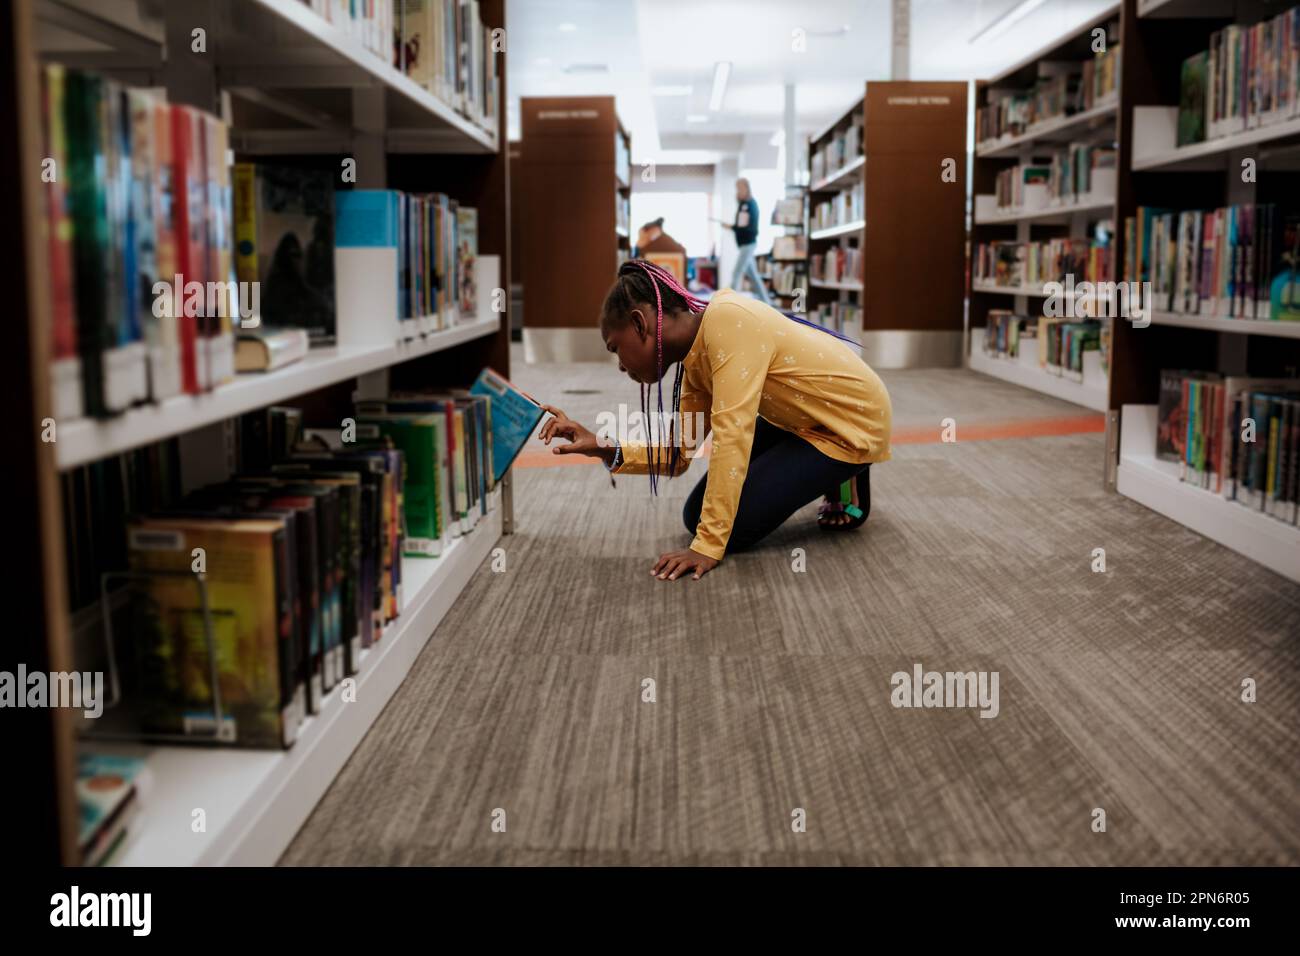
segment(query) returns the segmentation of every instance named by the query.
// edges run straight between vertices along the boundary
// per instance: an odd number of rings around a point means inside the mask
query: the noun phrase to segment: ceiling
[[[620,116],[631,134],[636,161],[709,162],[738,151],[744,134],[771,136],[782,128],[784,85],[794,84],[797,124],[801,136],[815,131],[843,113],[869,80],[890,77],[890,0],[507,0],[508,62],[512,136],[516,136],[518,96],[615,95]],[[916,79],[967,79],[994,76],[1073,27],[1105,11],[1115,0],[1047,0],[996,39],[970,44],[970,37],[1021,0],[911,0],[911,78]],[[723,59],[733,63],[722,111],[709,111],[714,64]],[[689,94],[656,95],[656,88],[690,86]],[[807,49],[794,50],[795,30],[803,30]]]

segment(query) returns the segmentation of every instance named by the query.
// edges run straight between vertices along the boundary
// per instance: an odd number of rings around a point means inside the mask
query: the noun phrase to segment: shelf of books
[[[861,101],[809,142],[809,187],[806,206],[808,287],[806,301],[809,319],[861,342],[863,325],[861,252],[865,225],[866,165],[864,130],[866,105]]]
[[[376,645],[360,652],[354,687],[345,695],[341,690],[324,696],[317,712],[302,721],[292,747],[285,750],[206,749],[182,746],[146,746],[135,744],[94,744],[84,749],[95,756],[141,763],[137,772],[140,808],[113,863],[122,866],[273,865],[404,678],[452,603],[501,535],[501,512],[494,491],[483,526],[470,535],[453,539],[438,560],[402,558],[403,597],[400,617],[388,625]],[[196,833],[192,826],[194,808],[203,809],[205,829]]]
[[[1160,3],[1124,3],[1125,84],[1123,89],[1120,224],[1117,234],[1117,276],[1148,303],[1142,315],[1115,322],[1109,427],[1119,431],[1117,459],[1111,462],[1116,490],[1293,580],[1300,580],[1300,536],[1295,505],[1300,498],[1300,197],[1295,153],[1300,130],[1300,5],[1176,1]]]
[[[995,78],[976,84],[976,142],[971,250],[969,368],[1096,410],[1106,410],[1114,298],[1104,292],[1113,278],[1113,238],[1119,187],[1116,123],[1121,99],[1118,4]],[[1010,310],[1002,297],[1015,297]]]
[[[273,863],[402,680],[434,628],[511,522],[508,429],[537,410],[508,385],[509,327],[506,317],[508,154],[496,148],[504,100],[504,0],[340,4],[318,0],[234,0],[230,4],[18,0],[2,14],[15,19],[9,58],[26,66],[2,92],[26,118],[15,148],[40,192],[6,196],[31,258],[14,283],[33,360],[7,367],[38,422],[31,496],[42,525],[30,533],[46,607],[28,659],[107,677],[108,698],[95,718],[53,717],[44,729],[50,852],[69,864]],[[190,47],[202,27],[212,54]]]
[[[771,223],[782,229],[782,234],[774,237],[771,252],[757,257],[760,274],[768,286],[769,294],[783,310],[795,307],[807,290],[807,240],[803,232],[806,215],[806,189],[794,185],[786,187],[786,197],[777,201],[771,215]]]

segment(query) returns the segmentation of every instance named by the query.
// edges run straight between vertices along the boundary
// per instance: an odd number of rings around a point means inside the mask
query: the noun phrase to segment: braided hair
[[[650,419],[650,385],[644,382],[641,387],[643,421],[664,421],[664,405],[662,392],[663,366],[663,312],[688,311],[693,314],[701,314],[708,305],[684,288],[672,274],[656,264],[640,259],[630,259],[620,266],[617,278],[606,297],[601,314],[601,328],[621,327],[626,324],[631,311],[640,304],[654,302],[656,307],[656,324],[655,329],[657,360],[657,419]],[[657,494],[659,476],[666,473],[669,478],[674,477],[681,453],[674,431],[680,410],[680,398],[683,370],[679,362],[671,393],[671,418],[667,449],[657,442],[651,442],[647,448],[648,472],[652,494]]]

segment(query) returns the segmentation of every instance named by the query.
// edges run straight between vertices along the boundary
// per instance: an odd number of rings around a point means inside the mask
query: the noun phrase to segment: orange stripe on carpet
[[[961,419],[956,420],[956,441],[984,441],[1062,436],[1105,432],[1105,418],[1101,413],[1075,416],[1015,420],[1003,422],[962,424]],[[545,450],[526,449],[515,459],[514,468],[540,468],[573,465],[590,465],[594,460],[578,455],[555,455],[550,448]],[[914,427],[897,430],[892,434],[892,445],[942,443],[943,425],[937,425],[922,428]],[[702,453],[707,458],[707,446]]]

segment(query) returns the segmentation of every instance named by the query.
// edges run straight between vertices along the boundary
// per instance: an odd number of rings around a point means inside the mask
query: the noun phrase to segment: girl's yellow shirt
[[[684,473],[711,429],[713,437],[708,469],[708,482],[700,521],[690,549],[717,559],[723,558],[748,467],[757,416],[804,439],[830,458],[849,463],[874,463],[890,459],[891,403],[883,382],[847,344],[826,333],[794,321],[769,306],[728,289],[715,294],[704,313],[694,342],[684,362],[679,422],[675,435],[685,436],[676,474]],[[644,474],[650,469],[645,442],[621,443],[622,460],[615,473]],[[702,420],[703,431],[692,428],[696,420]]]

